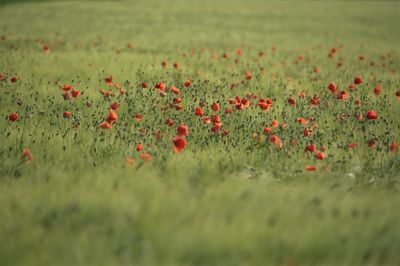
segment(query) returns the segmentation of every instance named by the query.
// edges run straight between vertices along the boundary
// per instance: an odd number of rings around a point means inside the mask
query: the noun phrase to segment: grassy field
[[[240,1],[167,1],[39,1],[14,3],[6,0],[0,7],[0,222],[0,265],[300,265],[400,265],[400,161],[398,144],[400,140],[400,33],[398,28],[400,3],[394,1],[278,2],[256,0]]]

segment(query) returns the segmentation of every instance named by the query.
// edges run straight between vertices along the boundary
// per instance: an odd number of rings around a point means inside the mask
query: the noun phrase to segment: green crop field
[[[290,266],[313,265],[400,265],[400,42],[399,19],[400,1],[295,1],[229,0],[177,1],[134,0],[122,1],[0,1],[0,266],[27,265],[279,265]]]

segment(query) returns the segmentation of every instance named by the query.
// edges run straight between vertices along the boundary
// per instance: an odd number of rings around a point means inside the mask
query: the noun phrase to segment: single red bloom
[[[80,94],[80,92],[78,90],[72,89],[71,93],[72,97],[77,98]]]
[[[348,143],[348,148],[351,149],[355,148],[357,145],[356,143],[350,143],[349,145]]]
[[[373,148],[375,148],[377,144],[377,141],[374,139],[372,139],[368,141],[368,147]]]
[[[105,81],[107,85],[112,86],[113,84],[112,80],[113,82],[113,78],[111,75],[109,76],[105,78],[104,77],[104,81]]]
[[[328,89],[332,92],[334,92],[332,93],[336,92],[337,88],[337,86],[334,82],[330,82],[328,85]]]
[[[135,120],[138,122],[142,120],[143,116],[142,114],[136,114],[135,116]]]
[[[267,112],[271,105],[265,102],[259,102],[258,105],[264,112]]]
[[[354,79],[354,83],[357,85],[361,84],[362,82],[362,78],[360,76],[356,76]]]
[[[148,86],[147,82],[142,82],[142,85],[141,83],[142,88],[148,88]]]
[[[204,112],[200,107],[196,107],[195,110],[195,112],[194,112],[196,116],[201,116],[205,113]]]
[[[11,112],[8,117],[10,121],[14,122],[18,120],[20,117],[18,113],[16,112]]]
[[[162,82],[158,82],[158,84],[157,82],[155,86],[157,89],[164,90],[166,88],[166,84]]]
[[[173,102],[174,104],[178,104],[181,103],[181,98],[179,97],[175,98],[173,98]]]
[[[110,129],[111,128],[111,124],[105,121],[101,123],[100,126],[101,128],[106,129]]]
[[[248,80],[252,79],[252,73],[249,71],[245,71],[244,74],[246,80]]]
[[[308,128],[304,128],[303,133],[304,136],[306,137],[311,135],[312,133],[312,129]]]
[[[165,120],[165,124],[169,126],[170,126],[174,125],[175,121],[171,119],[169,119],[169,118]]]
[[[211,128],[211,131],[215,134],[219,134],[220,132],[221,124],[216,123],[218,124],[213,124]]]
[[[12,76],[10,80],[13,84],[14,83],[19,79],[15,76]]]
[[[211,120],[213,123],[214,124],[221,124],[221,120],[219,116],[220,115],[214,114],[212,114],[211,119]]]
[[[296,100],[294,98],[290,97],[289,99],[288,97],[288,102],[289,104],[294,106],[295,104],[296,106]]]
[[[152,155],[148,152],[145,152],[139,155],[142,160],[146,162],[148,162],[152,160],[153,159]]]
[[[226,114],[232,113],[234,111],[230,108],[226,108],[225,111]]]
[[[315,155],[315,156],[318,160],[322,160],[326,157],[325,156],[322,152],[317,152]]]
[[[318,167],[314,166],[307,165],[306,168],[307,171],[314,171],[318,169],[316,168]]]
[[[187,142],[184,138],[177,136],[172,139],[173,145],[173,151],[176,153],[181,151],[186,147],[187,143]]]
[[[180,124],[177,128],[177,135],[183,137],[187,136],[189,132],[188,127],[186,125],[182,124]]]
[[[399,101],[400,99],[400,89],[396,91],[395,95]]]
[[[375,86],[375,87],[373,91],[375,95],[379,95],[381,92],[381,87],[382,86],[379,85]]]
[[[378,115],[376,111],[374,110],[369,110],[367,113],[367,118],[371,120],[374,120],[378,118]]]
[[[206,116],[201,119],[206,123],[211,123],[211,121],[210,117]]]
[[[349,86],[350,91],[351,90],[354,90],[356,86],[356,84],[355,83],[351,83]]]
[[[172,85],[171,84],[170,88],[173,92],[174,94],[178,95],[180,92],[178,88],[176,86]]]
[[[189,79],[185,81],[183,85],[186,87],[189,87],[191,83],[191,79],[190,81]]]
[[[320,101],[320,99],[316,96],[312,97],[310,100],[310,104],[313,105],[319,105]]]
[[[68,118],[73,114],[70,112],[66,111],[64,113],[63,111],[63,116],[64,118]]]
[[[310,144],[305,147],[305,151],[307,151],[312,152],[312,153],[316,151],[316,146],[314,144]]]
[[[26,164],[30,164],[32,162],[33,158],[32,154],[28,148],[24,148],[21,156],[22,159],[27,159]]]
[[[389,149],[391,152],[395,152],[397,149],[399,145],[395,142],[392,142],[389,147]]]
[[[179,63],[178,64],[177,62],[173,64],[173,66],[175,69],[179,69],[180,66]]]
[[[113,124],[117,119],[118,121],[118,116],[115,112],[110,109],[109,112],[109,114],[107,118],[107,122],[111,124]]]
[[[272,129],[268,127],[264,127],[263,132],[263,134],[268,135],[271,133]]]
[[[140,143],[139,142],[136,146],[136,151],[138,151],[138,152],[143,150],[144,146]]]
[[[162,60],[161,65],[163,68],[167,67],[167,61],[163,61]]]
[[[348,95],[347,91],[343,90],[337,95],[337,99],[343,100],[348,98]]]
[[[69,91],[71,88],[72,87],[68,84],[64,84],[63,86],[63,90],[65,91]]]
[[[120,106],[118,102],[115,102],[111,104],[110,107],[111,109],[117,111]]]
[[[221,108],[220,107],[219,103],[214,103],[211,105],[211,109],[216,112],[217,111]]]
[[[279,121],[275,119],[273,121],[272,119],[271,126],[275,128],[279,126]]]

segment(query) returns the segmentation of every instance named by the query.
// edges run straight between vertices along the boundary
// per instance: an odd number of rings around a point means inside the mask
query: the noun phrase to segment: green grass
[[[5,73],[7,80],[0,83],[0,265],[351,265],[400,265],[400,231],[400,164],[399,151],[389,152],[389,144],[400,141],[400,102],[394,95],[400,87],[399,32],[397,28],[400,2],[330,2],[210,1],[144,1],[50,1],[10,4],[0,6],[0,65],[0,73]],[[265,114],[255,105],[257,98],[251,107],[228,115],[223,112],[229,106],[228,99],[236,96],[245,97],[247,92],[274,99],[273,107]],[[210,103],[220,101],[222,128],[229,130],[229,136],[217,135],[192,112],[201,100],[208,101],[204,111],[211,116]],[[179,87],[184,111],[167,108],[175,96],[170,92],[162,99],[154,89],[141,89],[144,80],[151,86],[160,81]],[[188,144],[181,153],[173,153],[171,140],[180,122],[189,126]],[[275,119],[288,124],[272,130],[282,139],[283,148],[275,147],[262,132]],[[107,115],[110,103],[119,101],[118,120],[108,131],[98,127]],[[294,122],[300,116],[314,119],[317,126],[310,137],[303,137],[302,130],[305,126]],[[303,149],[309,143],[327,147],[325,159],[320,161]],[[350,94],[347,100],[337,100],[325,87],[332,81]],[[65,101],[61,95],[62,84],[70,84],[81,92],[80,98]],[[380,117],[374,121],[356,121],[354,112],[364,113],[371,109],[376,109]],[[126,89],[124,96],[106,85],[103,79],[110,75]],[[152,153],[153,161],[143,163],[136,149],[136,143],[144,143],[144,151]],[[358,74],[364,82],[352,92],[346,88]],[[30,165],[20,156],[26,146],[34,156]],[[317,94],[322,103],[315,107],[309,105],[309,98]],[[18,112],[22,118],[15,122],[8,121],[9,112]],[[115,94],[109,99],[104,99],[99,89],[112,90]],[[251,71],[254,78],[241,84],[244,71]],[[298,106],[292,107],[286,102],[288,96],[296,97]],[[170,129],[163,123],[167,117],[177,121]],[[372,90],[379,83],[383,92],[377,97]],[[377,147],[369,148],[366,143],[373,138],[377,139]],[[327,55],[333,46],[339,49],[331,60]],[[136,123],[133,116],[138,113],[144,114],[143,120]],[[305,171],[305,165],[315,165],[318,171]],[[63,119],[63,111],[72,111],[72,118]],[[181,83],[190,78],[193,83],[185,89]],[[19,78],[15,84],[8,81],[13,74]],[[126,163],[127,156],[135,159],[133,166]],[[295,96],[301,91],[307,92],[304,99]],[[347,144],[357,143],[356,149],[348,150]],[[160,66],[163,60],[169,62],[166,70]],[[50,53],[44,53],[43,44],[49,45]],[[235,50],[242,47],[242,56],[235,55]],[[180,62],[180,69],[172,68],[173,62]],[[295,147],[289,143],[292,137],[298,141]],[[158,131],[163,135],[159,140],[153,134]],[[363,101],[361,106],[353,104],[356,99]],[[266,52],[264,57],[258,58],[258,51]],[[229,53],[229,59],[222,59],[222,53]],[[238,83],[237,89],[230,89],[231,83]],[[348,117],[341,122],[336,119],[341,115]],[[313,74],[314,65],[322,70]]]

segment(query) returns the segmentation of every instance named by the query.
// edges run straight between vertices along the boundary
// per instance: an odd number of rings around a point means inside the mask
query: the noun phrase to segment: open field
[[[165,1],[138,1],[33,1],[0,5],[0,214],[0,265],[368,265],[400,265],[400,234],[400,60],[399,1],[280,2],[256,0],[240,1]]]

